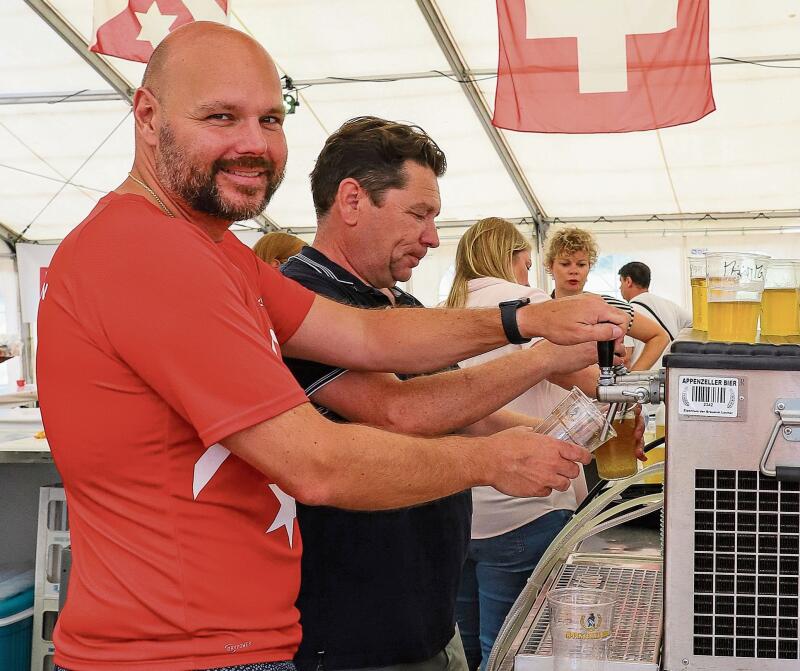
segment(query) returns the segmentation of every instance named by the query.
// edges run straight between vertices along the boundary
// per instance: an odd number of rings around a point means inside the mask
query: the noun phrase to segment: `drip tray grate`
[[[613,627],[614,634],[609,649],[609,662],[640,664],[657,664],[660,650],[663,605],[662,590],[662,578],[660,569],[588,564],[567,564],[552,588],[571,587],[590,587],[612,590],[617,596]],[[525,643],[518,651],[518,655],[552,656],[552,644],[549,628],[549,611],[545,604],[538,614]]]

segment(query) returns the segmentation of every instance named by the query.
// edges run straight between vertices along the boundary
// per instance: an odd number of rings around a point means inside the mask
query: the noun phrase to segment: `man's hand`
[[[522,307],[516,312],[520,333],[525,337],[541,336],[557,344],[570,345],[581,343],[621,339],[626,331],[630,318],[628,314],[607,304],[600,296],[591,293],[537,303]]]
[[[545,358],[549,375],[569,374],[597,363],[598,356],[596,343],[590,342],[573,345],[559,345],[543,339],[532,348]]]
[[[495,444],[492,448],[493,461],[496,471],[490,475],[490,483],[497,489],[511,496],[528,497],[534,496],[541,497],[549,496],[553,490],[566,491],[571,481],[581,473],[577,462],[588,464],[591,460],[591,455],[585,448],[536,433],[530,427],[516,427],[493,435],[488,440]]]
[[[548,367],[548,375],[564,375],[578,371],[598,362],[598,355],[596,342],[592,341],[575,345],[560,345],[552,343],[546,340],[542,340],[533,347],[544,357]],[[615,352],[614,365],[622,365],[625,348],[619,340],[615,345]]]

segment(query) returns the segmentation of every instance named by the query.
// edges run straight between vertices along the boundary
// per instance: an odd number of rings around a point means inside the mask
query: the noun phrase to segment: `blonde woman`
[[[590,271],[597,261],[599,249],[595,239],[590,232],[579,228],[567,227],[552,230],[546,241],[544,256],[544,267],[553,278],[556,287],[550,297],[556,298],[577,295],[583,292]],[[647,370],[657,362],[670,341],[669,336],[663,328],[650,318],[637,313],[630,327],[628,335],[633,339],[641,341],[644,346],[638,358],[629,365],[630,370]],[[632,313],[630,304],[622,300],[603,296],[611,303]],[[626,348],[629,354],[633,348],[633,343],[626,337]]]
[[[585,482],[579,477],[567,491],[553,493],[545,498],[516,498],[507,496],[490,487],[473,488],[473,515],[471,539],[456,608],[457,619],[470,669],[477,669],[482,659],[485,664],[499,630],[509,610],[544,551],[570,518],[585,493]],[[531,245],[512,223],[500,218],[486,218],[471,226],[461,239],[457,249],[454,281],[446,303],[447,307],[495,306],[501,301],[529,297],[533,303],[550,300],[545,291],[529,287],[528,272],[531,266]],[[545,417],[566,392],[556,382],[570,388],[574,383],[592,394],[597,385],[598,369],[594,366],[577,373],[542,381],[505,407],[533,416]],[[462,367],[473,366],[529,345],[509,345],[460,363]]]
[[[300,251],[305,244],[303,240],[291,234],[277,231],[266,234],[259,239],[253,247],[253,251],[261,260],[277,269],[291,257],[300,252]]]

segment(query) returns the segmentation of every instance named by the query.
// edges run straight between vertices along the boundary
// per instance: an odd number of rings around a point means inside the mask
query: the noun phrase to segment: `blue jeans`
[[[469,669],[473,671],[487,662],[493,645],[506,616],[525,585],[527,580],[551,542],[571,518],[573,513],[567,510],[555,510],[521,527],[496,537],[472,540],[464,567],[456,607],[456,617],[463,643]]]

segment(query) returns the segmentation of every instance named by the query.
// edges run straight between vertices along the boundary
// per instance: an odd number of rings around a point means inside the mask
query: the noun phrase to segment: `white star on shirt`
[[[296,503],[294,498],[282,491],[278,485],[270,483],[269,487],[277,498],[280,504],[280,508],[272,524],[269,528],[266,533],[270,533],[284,526],[288,536],[289,547],[293,547],[293,543],[294,521],[296,517]]]
[[[141,31],[136,39],[140,41],[149,41],[154,49],[169,33],[171,26],[178,17],[177,15],[165,15],[161,13],[157,4],[156,0],[154,0],[146,13],[134,12],[141,26]]]
[[[279,343],[276,335],[273,329],[270,329],[271,343],[272,349],[274,354],[278,355],[278,351]]]

